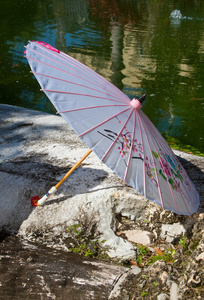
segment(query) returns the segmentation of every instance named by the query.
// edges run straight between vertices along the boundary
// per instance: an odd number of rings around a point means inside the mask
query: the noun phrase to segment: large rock
[[[0,299],[4,300],[23,299],[36,299],[71,300],[107,300],[113,286],[120,276],[127,272],[128,268],[119,265],[113,264],[103,261],[85,258],[79,255],[72,253],[68,253],[58,249],[53,249],[35,244],[29,243],[14,236],[5,238],[0,244]]]
[[[42,196],[65,175],[68,170],[87,152],[88,148],[61,117],[22,108],[5,105],[0,105],[1,120],[0,169],[1,198],[0,205],[0,227],[27,237],[40,235],[42,240],[42,235],[55,237],[66,233],[67,228],[75,223],[86,223],[86,227],[91,226],[94,221],[97,225],[95,229],[101,240],[105,240],[104,245],[108,252],[109,256],[118,258],[129,259],[135,258],[135,250],[131,243],[115,235],[116,215],[123,215],[133,218],[143,218],[147,201],[133,189],[128,186],[121,180],[92,153],[59,189],[55,195],[42,207],[32,208],[30,201],[31,197],[37,195]]]

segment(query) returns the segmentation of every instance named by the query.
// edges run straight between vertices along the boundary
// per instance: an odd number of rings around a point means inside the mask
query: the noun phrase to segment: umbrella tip
[[[142,104],[144,101],[146,97],[146,94],[143,95],[138,98],[138,101]]]
[[[38,201],[40,199],[39,196],[35,196],[31,198],[31,205],[34,206],[39,206]]]

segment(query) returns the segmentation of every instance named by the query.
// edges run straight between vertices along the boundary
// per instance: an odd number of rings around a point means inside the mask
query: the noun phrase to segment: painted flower
[[[145,163],[146,171],[146,172],[150,179],[155,185],[157,188],[158,186],[158,184],[154,177],[155,173],[155,169],[151,168],[149,163]]]
[[[168,177],[171,177],[171,170],[168,164],[164,159],[160,157],[159,159],[160,165],[164,174]]]
[[[165,156],[168,162],[174,170],[177,170],[177,163],[175,159],[173,158],[175,157],[170,157],[170,155],[166,154],[165,155]]]

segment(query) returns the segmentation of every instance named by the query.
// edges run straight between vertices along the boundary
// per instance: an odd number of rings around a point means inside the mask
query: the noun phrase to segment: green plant
[[[69,233],[73,233],[76,237],[80,236],[80,235],[82,232],[82,227],[81,229],[82,225],[80,223],[79,224],[75,224],[69,227],[67,228],[69,229],[67,229]]]
[[[161,255],[152,255],[148,260],[147,265],[149,265],[159,260],[164,260],[165,262],[172,261],[173,261],[172,254],[170,253],[165,252]]]
[[[159,260],[163,260],[167,262],[172,262],[174,261],[173,256],[174,255],[176,251],[173,249],[169,249],[169,251],[161,252],[161,254],[152,254],[150,250],[146,247],[142,245],[138,244],[137,245],[138,250],[137,257],[137,264],[141,267],[146,266],[144,265],[149,265]]]
[[[169,249],[169,252],[170,250],[172,257],[176,252],[176,250],[174,249]]]
[[[199,241],[197,240],[193,240],[191,244],[192,251],[193,251],[198,247],[199,243]]]
[[[187,243],[187,237],[183,235],[182,236],[182,237],[179,242],[180,245],[184,248],[188,247],[187,246],[186,241]]]
[[[142,245],[138,244],[137,245],[138,251],[137,260],[136,260],[139,266],[140,265],[141,265],[144,260],[145,260],[146,256],[148,256],[150,254],[150,250],[146,247]]]
[[[107,259],[108,257],[103,249],[100,248],[100,245],[106,241],[104,240],[99,242],[99,240],[95,238],[94,239],[93,229],[94,225],[93,223],[91,228],[87,228],[87,223],[86,225],[81,223],[77,223],[70,226],[68,227],[67,232],[68,230],[69,240],[68,238],[69,244],[69,251],[71,252],[78,253],[87,257],[97,257],[103,259]]]
[[[146,296],[148,293],[144,291],[141,293],[142,298],[143,297]]]

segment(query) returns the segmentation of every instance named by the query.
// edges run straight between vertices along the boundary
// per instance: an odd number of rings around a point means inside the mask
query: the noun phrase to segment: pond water
[[[47,98],[39,89],[38,83],[30,73],[30,69],[23,53],[28,40],[41,40],[69,54],[96,71],[114,84],[131,98],[145,93],[147,97],[143,106],[143,110],[163,135],[174,148],[179,146],[189,152],[204,153],[204,27],[204,0],[172,0],[168,1],[146,0],[47,0],[26,1],[3,0],[1,4],[0,17],[1,30],[0,41],[0,64],[1,68],[0,89],[0,102],[48,112],[55,113],[55,109]]]

